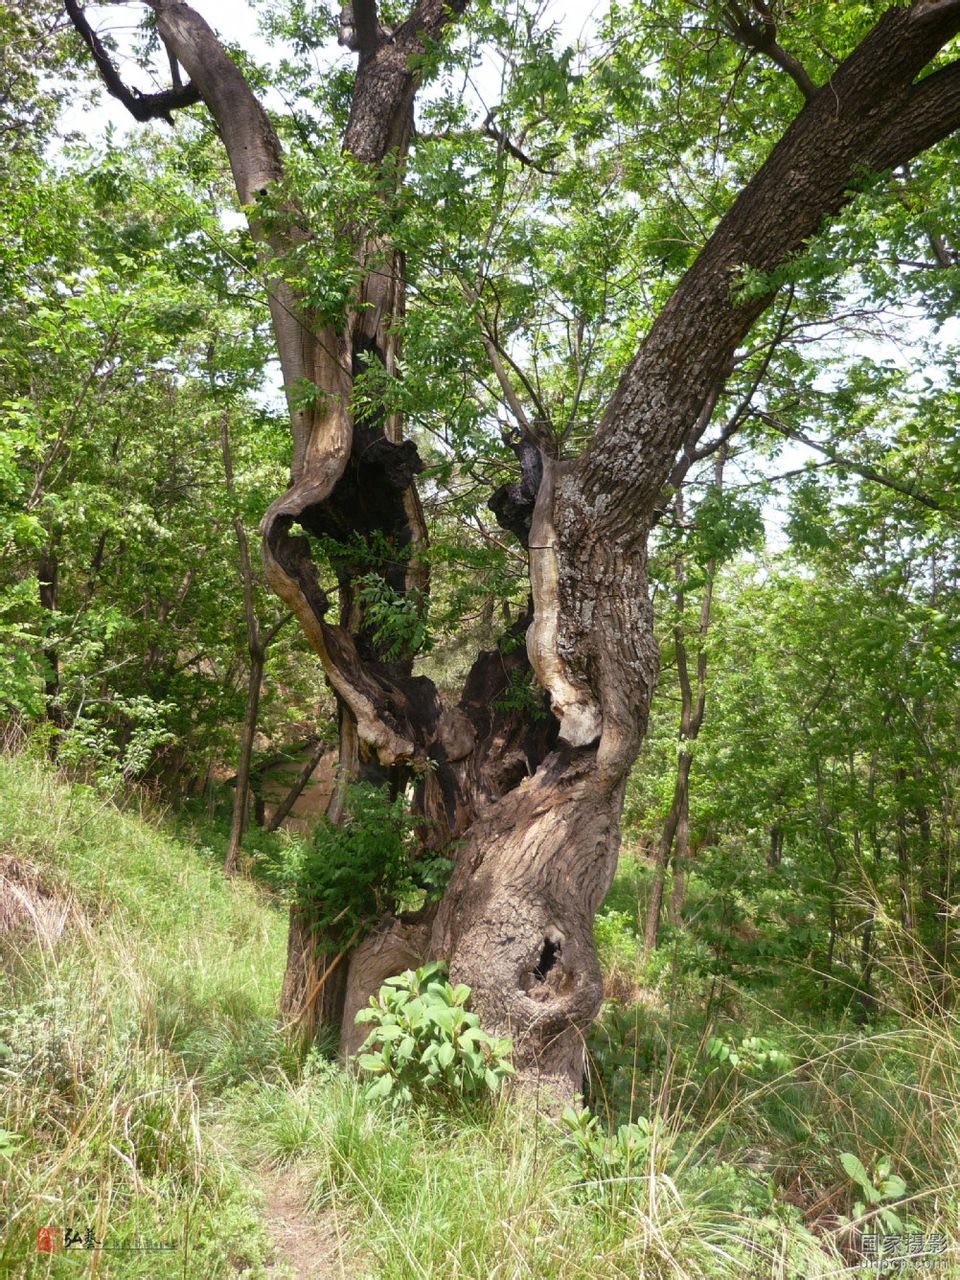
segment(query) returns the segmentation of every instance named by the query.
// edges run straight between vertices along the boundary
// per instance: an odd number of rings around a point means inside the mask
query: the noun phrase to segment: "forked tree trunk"
[[[312,317],[289,283],[274,277],[268,293],[285,382],[291,393],[292,484],[264,517],[265,564],[271,585],[298,619],[320,658],[361,757],[386,770],[419,765],[418,805],[434,836],[459,840],[455,872],[434,919],[386,921],[353,952],[345,979],[342,960],[320,967],[315,944],[294,920],[285,1005],[344,1006],[344,1041],[354,1042],[351,1010],[384,976],[429,955],[449,959],[452,977],[470,984],[480,1017],[492,1029],[513,1033],[520,1077],[566,1095],[580,1086],[583,1036],[603,995],[591,924],[615,871],[624,785],[643,736],[657,662],[646,584],[646,542],[678,451],[696,441],[737,347],[773,296],[736,291],[745,268],[758,279],[780,267],[844,201],[858,174],[901,164],[960,125],[960,74],[955,64],[916,79],[960,26],[959,0],[920,0],[891,7],[822,89],[804,81],[807,104],[725,216],[663,310],[624,375],[588,448],[576,461],[556,462],[529,440],[520,448],[522,480],[495,495],[494,510],[527,545],[533,610],[526,637],[530,668],[548,697],[553,717],[531,721],[493,707],[508,667],[527,662],[521,654],[480,655],[455,706],[406,663],[386,663],[364,628],[349,569],[340,565],[340,624],[331,623],[307,537],[290,535],[294,522],[312,534],[376,533],[413,552],[392,587],[425,590],[424,527],[414,482],[420,462],[395,419],[352,417],[353,378],[374,359],[393,372],[404,288],[402,258],[374,237],[347,227],[362,279],[339,326]],[[137,96],[124,89],[73,0],[64,0],[109,86],[141,119],[202,97],[217,121],[244,206],[256,211],[258,194],[282,177],[282,152],[266,114],[208,26],[182,0],[149,0],[168,53],[186,69],[191,84],[165,95]],[[418,64],[468,0],[421,0],[390,34],[379,28],[375,0],[354,0],[343,8],[343,41],[360,54],[344,148],[376,174],[391,151],[401,160],[408,146]],[[310,237],[297,208],[265,227],[251,214],[251,229],[267,262]],[[307,379],[323,393],[308,405],[292,394]]]

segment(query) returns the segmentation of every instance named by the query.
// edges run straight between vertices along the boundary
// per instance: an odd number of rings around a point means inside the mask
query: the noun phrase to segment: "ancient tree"
[[[603,995],[591,924],[615,872],[624,784],[643,737],[658,664],[647,585],[647,543],[679,456],[695,452],[739,345],[776,294],[775,272],[846,202],[863,175],[899,167],[960,125],[960,63],[930,66],[960,28],[960,2],[945,0],[892,4],[853,51],[838,50],[829,82],[818,84],[780,44],[768,5],[719,5],[731,37],[793,78],[803,107],[715,228],[627,367],[587,447],[574,457],[557,457],[533,428],[517,441],[518,479],[491,496],[491,509],[527,550],[530,592],[525,649],[479,654],[458,699],[446,697],[406,659],[384,651],[366,617],[356,581],[375,570],[396,593],[427,595],[426,530],[417,491],[418,454],[396,413],[385,412],[354,388],[371,368],[396,371],[405,297],[404,260],[382,228],[347,219],[339,232],[356,260],[356,283],[341,316],[313,313],[282,264],[314,235],[293,194],[283,195],[284,156],[268,114],[205,20],[183,0],[148,0],[175,76],[170,90],[144,95],[127,88],[76,0],[64,1],[108,88],[144,120],[201,100],[214,118],[262,256],[276,341],[290,398],[291,483],[263,517],[263,548],[268,580],[309,637],[337,699],[344,777],[364,769],[397,785],[415,777],[415,804],[434,848],[457,842],[456,870],[440,904],[412,919],[387,918],[344,958],[318,954],[303,919],[293,921],[285,1000],[291,1010],[308,1002],[317,1018],[342,1022],[346,1047],[357,1042],[351,1014],[383,977],[427,956],[448,959],[454,979],[467,982],[484,1023],[513,1034],[520,1073],[569,1091],[580,1084],[583,1033]],[[399,27],[383,27],[375,0],[343,5],[340,40],[357,54],[344,151],[372,174],[387,202],[402,179],[419,81],[469,0],[418,0]],[[548,718],[497,702],[512,673],[530,669],[549,702]],[[322,588],[314,556],[321,547],[350,546],[334,556],[336,607]],[[746,271],[770,288],[740,289]],[[363,549],[392,547],[389,564]]]

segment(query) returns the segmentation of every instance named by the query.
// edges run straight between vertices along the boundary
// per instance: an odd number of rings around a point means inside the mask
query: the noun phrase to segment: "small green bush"
[[[405,813],[402,795],[390,800],[388,790],[362,782],[348,786],[344,821],[338,825],[324,819],[317,828],[312,840],[293,844],[281,850],[272,863],[264,863],[264,874],[288,898],[309,912],[315,930],[334,942],[354,938],[387,912],[440,896],[453,863],[441,856],[420,857],[415,834],[422,820]]]
[[[907,1196],[907,1185],[903,1178],[892,1172],[892,1162],[886,1157],[880,1158],[871,1174],[856,1154],[849,1152],[840,1152],[839,1159],[846,1174],[857,1187],[858,1195],[853,1204],[852,1219],[856,1224],[870,1211],[882,1228],[889,1232],[901,1232],[904,1228],[904,1222],[889,1202],[896,1202]]]
[[[496,1094],[513,1069],[510,1063],[511,1040],[488,1035],[480,1026],[478,1016],[465,1008],[471,990],[464,984],[453,986],[446,980],[444,964],[436,961],[387,980],[367,1008],[358,1011],[355,1022],[375,1024],[356,1057],[359,1069],[374,1078],[366,1090],[369,1098],[388,1098],[405,1102],[443,1100],[447,1102],[472,1101]]]
[[[772,1072],[783,1073],[790,1071],[792,1064],[790,1056],[770,1041],[758,1036],[746,1036],[739,1043],[722,1037],[710,1036],[706,1042],[706,1054],[711,1070],[725,1063],[733,1070],[758,1077]]]

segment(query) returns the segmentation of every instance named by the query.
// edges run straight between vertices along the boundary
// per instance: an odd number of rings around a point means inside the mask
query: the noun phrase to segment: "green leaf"
[[[368,1098],[373,1099],[386,1097],[392,1092],[394,1085],[394,1081],[393,1077],[389,1075],[385,1075],[376,1081],[368,1087],[367,1094]]]
[[[859,1185],[871,1203],[876,1196],[876,1191],[862,1162],[854,1153],[842,1152],[839,1157],[842,1166],[847,1175]]]
[[[907,1185],[903,1178],[898,1175],[891,1174],[880,1183],[879,1190],[884,1199],[898,1199],[906,1195],[907,1189]]]
[[[0,1154],[6,1154],[15,1150],[22,1142],[20,1135],[5,1129],[0,1129]]]

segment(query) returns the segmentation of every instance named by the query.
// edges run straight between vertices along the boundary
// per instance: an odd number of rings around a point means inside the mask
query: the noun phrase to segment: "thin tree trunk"
[[[843,870],[843,863],[840,857],[827,809],[821,762],[819,756],[814,756],[814,767],[819,823],[822,835],[832,862],[832,875],[828,882],[828,903],[829,925],[828,940],[824,963],[824,982],[828,987],[831,980],[835,954],[839,933],[839,919],[837,907],[837,896]]]
[[[683,791],[681,809],[677,824],[674,846],[673,873],[669,909],[669,922],[675,926],[680,924],[685,897],[687,865],[691,855],[689,840],[689,769],[686,784]]]
[[[910,862],[906,808],[902,793],[906,780],[906,769],[902,766],[898,766],[895,772],[895,779],[898,790],[897,811],[895,820],[898,882],[901,911],[901,923],[906,934],[911,935],[914,931],[916,921],[914,911]]]
[[[674,793],[658,846],[644,930],[644,955],[648,955],[657,945],[665,889],[666,871],[674,848],[674,874],[671,898],[671,915],[674,922],[679,921],[685,890],[685,865],[689,850],[689,781],[694,754],[684,745],[695,743],[703,723],[706,697],[707,655],[706,646],[717,565],[711,560],[706,567],[697,632],[697,653],[695,687],[691,682],[684,624],[685,590],[685,570],[681,552],[675,560],[676,593],[675,598],[676,619],[674,636],[681,701],[680,737]],[[724,442],[715,455],[713,484],[722,491],[724,467],[729,446]],[[684,508],[681,491],[676,494],[675,507],[678,523],[683,524]]]
[[[956,813],[948,795],[944,794],[942,798],[938,845],[940,921],[938,957],[942,973],[940,988],[940,1003],[945,1005],[947,993],[951,988],[950,976],[953,888],[952,874],[953,834],[956,829]]]
[[[693,758],[690,754],[681,750],[678,756],[677,772],[673,796],[658,844],[646,915],[644,938],[644,955],[648,955],[657,945],[662,906],[665,894],[666,869],[669,864],[671,850],[685,809],[689,774]]]
[[[255,612],[254,589],[255,585],[246,532],[236,499],[227,413],[221,415],[221,442],[226,489],[234,509],[233,522],[238,550],[249,660],[249,666],[244,718],[241,733],[230,828],[223,870],[230,875],[236,871],[240,846],[247,827],[249,807],[252,758],[257,726],[259,706],[267,649],[290,615],[284,615],[264,634]]]
[[[265,828],[269,832],[276,831],[288,815],[315,771],[322,757],[330,748],[330,744],[322,740],[318,741],[283,799],[279,804]]]
[[[231,825],[224,865],[224,870],[230,875],[236,870],[240,846],[247,827],[250,791],[251,764],[258,717],[259,702],[264,670],[264,654],[262,649],[251,650],[244,718],[239,745],[239,755],[231,819]]]
[[[63,726],[63,712],[60,702],[60,673],[59,650],[55,644],[47,643],[42,650],[45,665],[44,680],[44,704],[46,717],[53,729],[48,740],[48,750],[51,760],[56,760]],[[40,607],[48,615],[45,626],[48,636],[54,625],[53,617],[57,608],[59,565],[58,557],[52,546],[43,551],[38,566],[38,590]]]
[[[868,1020],[876,1002],[872,990],[873,955],[872,943],[875,921],[875,905],[871,902],[868,908],[868,915],[861,932],[860,955],[860,976],[857,990],[854,1017],[858,1025],[864,1025]],[[854,827],[852,834],[854,866],[862,869],[862,835],[859,827]],[[872,812],[877,758],[877,753],[874,749],[868,777],[868,798]],[[851,785],[856,788],[857,782],[856,755],[851,751],[848,758],[848,768]],[[875,859],[880,855],[872,828],[870,833]]]
[[[873,968],[872,941],[875,919],[872,909],[862,929],[860,953],[860,980],[857,995],[858,1006],[857,1020],[860,1025],[866,1024],[875,1009],[876,999],[872,990],[872,974]]]

